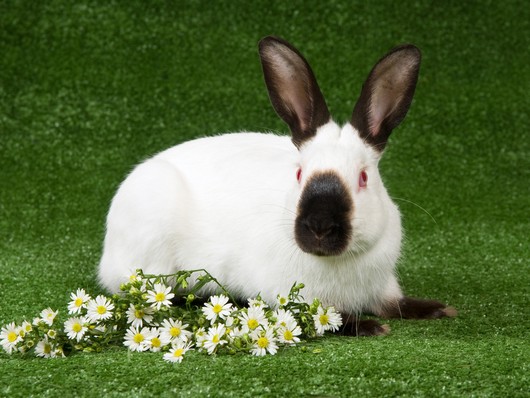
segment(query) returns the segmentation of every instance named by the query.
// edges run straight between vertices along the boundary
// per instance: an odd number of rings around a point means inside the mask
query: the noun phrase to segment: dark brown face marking
[[[316,174],[310,177],[302,193],[298,206],[298,215],[295,222],[295,238],[298,245],[304,252],[321,256],[329,256],[340,255],[347,249],[352,235],[351,216],[354,207],[352,198],[346,186],[338,175],[331,171]]]

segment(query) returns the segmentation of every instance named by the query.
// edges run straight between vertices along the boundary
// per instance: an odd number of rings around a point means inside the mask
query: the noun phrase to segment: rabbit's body
[[[390,198],[379,175],[378,164],[391,132],[405,116],[412,100],[420,64],[420,51],[412,45],[396,47],[375,65],[364,84],[350,121],[341,128],[332,121],[326,104],[309,64],[297,50],[282,39],[269,37],[260,41],[260,55],[270,99],[277,113],[291,127],[292,139],[272,134],[240,133],[203,138],[181,144],[160,153],[136,167],[122,184],[112,202],[107,221],[107,230],[99,272],[99,280],[110,291],[117,292],[121,283],[139,268],[150,274],[171,274],[178,270],[204,268],[220,281],[234,296],[244,299],[260,295],[272,305],[278,294],[286,294],[295,282],[305,283],[304,296],[308,301],[318,297],[327,305],[333,305],[345,315],[345,332],[359,335],[378,335],[389,331],[375,321],[357,321],[355,316],[364,311],[385,317],[436,318],[455,315],[455,310],[436,301],[418,300],[403,296],[395,275],[402,235],[399,211]],[[203,294],[213,293],[204,287]]]
[[[256,133],[237,133],[199,139],[181,144],[162,152],[138,166],[123,183],[114,199],[109,213],[105,246],[100,268],[100,279],[110,291],[117,292],[121,283],[138,268],[152,274],[168,274],[180,269],[205,268],[239,298],[255,297],[258,293],[272,304],[278,294],[286,294],[295,282],[303,282],[306,286],[303,292],[306,299],[318,297],[342,311],[354,313],[380,306],[383,300],[396,300],[402,296],[394,276],[394,269],[400,248],[401,234],[399,214],[387,195],[381,197],[385,231],[374,231],[373,237],[360,237],[351,250],[340,256],[316,256],[301,251],[293,239],[294,217],[300,193],[295,175],[301,156],[288,137]],[[330,122],[329,144],[335,156],[319,159],[323,169],[337,168],[338,126]],[[341,134],[350,135],[349,144],[353,146],[357,132],[346,127]],[[351,152],[351,148],[344,145],[344,150]]]

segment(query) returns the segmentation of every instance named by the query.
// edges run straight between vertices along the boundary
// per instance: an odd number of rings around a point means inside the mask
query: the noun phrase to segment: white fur
[[[306,287],[302,292],[307,301],[317,297],[341,311],[352,313],[367,311],[378,313],[385,303],[403,297],[395,276],[395,265],[400,253],[401,228],[399,211],[390,199],[380,179],[377,167],[380,155],[364,143],[350,123],[341,128],[332,121],[320,128],[317,134],[298,151],[287,136],[255,133],[237,133],[199,139],[181,144],[160,153],[136,167],[122,184],[112,202],[108,216],[103,254],[99,268],[99,280],[110,292],[117,292],[120,285],[139,267],[147,273],[165,274],[184,269],[205,268],[232,292],[239,297],[251,297],[259,294],[272,304],[279,293],[286,294],[294,282],[303,282]],[[349,186],[354,204],[352,217],[353,237],[346,253],[335,257],[321,257],[305,253],[297,246],[294,236],[294,225],[300,193],[309,174],[324,170],[335,170]],[[358,189],[358,175],[363,168],[368,172],[368,189]],[[296,170],[302,166],[302,184],[297,183]]]

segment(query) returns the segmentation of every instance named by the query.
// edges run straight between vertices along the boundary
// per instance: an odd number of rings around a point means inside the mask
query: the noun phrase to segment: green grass
[[[330,337],[265,358],[225,355],[212,358],[192,352],[179,367],[164,363],[158,354],[131,354],[121,347],[99,354],[78,354],[63,360],[24,359],[0,353],[0,396],[142,396],[165,395],[200,396],[530,396],[530,352],[528,340],[530,165],[530,142],[528,135],[530,100],[530,11],[525,2],[429,2],[269,2],[176,2],[62,1],[4,1],[0,3],[0,324],[32,317],[47,306],[64,309],[70,291],[80,286],[101,293],[95,280],[108,205],[119,183],[135,163],[165,148],[197,136],[241,129],[287,131],[269,105],[257,55],[256,42],[268,33],[283,36],[301,49],[313,66],[336,120],[347,121],[361,84],[373,64],[389,48],[401,42],[413,42],[423,50],[423,62],[416,97],[406,121],[393,135],[380,168],[389,190],[402,209],[407,237],[399,272],[407,294],[444,300],[460,310],[457,319],[436,321],[391,321],[392,335],[382,338],[363,339]]]

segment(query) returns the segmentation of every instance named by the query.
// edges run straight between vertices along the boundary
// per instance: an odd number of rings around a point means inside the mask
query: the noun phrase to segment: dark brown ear
[[[271,102],[276,112],[288,125],[292,133],[292,140],[298,148],[307,140],[315,135],[318,128],[330,121],[330,114],[313,72],[308,63],[298,50],[281,38],[269,36],[259,41],[259,51],[265,80]]]
[[[382,58],[372,69],[362,88],[360,96],[354,108],[351,120],[351,124],[358,130],[363,138],[381,153],[392,131],[405,117],[412,101],[418,77],[421,58],[420,50],[412,45],[403,45],[393,49]]]

